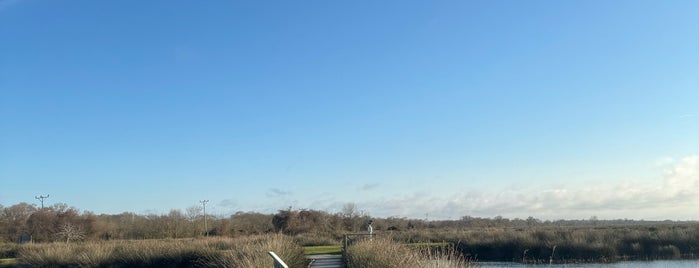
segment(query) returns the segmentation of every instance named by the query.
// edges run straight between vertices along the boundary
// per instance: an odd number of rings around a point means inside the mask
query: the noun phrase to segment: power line
[[[202,203],[203,207],[204,221],[205,228],[204,229],[205,236],[208,236],[207,216],[206,211],[206,203],[210,202],[208,201],[210,200],[201,200],[198,202]]]
[[[34,199],[40,200],[41,204],[41,208],[43,211],[44,207],[44,200],[48,198],[49,198],[50,195],[47,194],[46,196],[42,196],[42,195],[34,197],[36,198]]]

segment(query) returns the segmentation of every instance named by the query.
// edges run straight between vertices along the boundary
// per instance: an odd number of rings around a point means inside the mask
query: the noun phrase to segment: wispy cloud
[[[274,197],[287,196],[292,194],[292,192],[290,191],[286,191],[276,188],[270,188],[268,192],[266,194],[267,197]]]
[[[494,191],[470,191],[452,195],[434,197],[428,193],[416,192],[395,197],[358,203],[360,207],[367,208],[374,216],[391,216],[395,215],[419,218],[429,212],[430,218],[458,218],[465,215],[490,217],[498,215],[521,218],[531,216],[550,219],[573,218],[587,218],[594,215],[602,218],[689,219],[696,219],[696,207],[699,203],[699,156],[692,156],[673,161],[664,158],[661,162],[666,163],[666,172],[653,181],[629,181],[595,185],[521,189]]]
[[[365,184],[358,188],[361,190],[364,191],[372,190],[377,188],[381,185],[377,183],[372,183],[374,184]]]
[[[238,202],[236,200],[232,199],[224,199],[218,203],[218,206],[228,208],[234,208],[238,206]]]

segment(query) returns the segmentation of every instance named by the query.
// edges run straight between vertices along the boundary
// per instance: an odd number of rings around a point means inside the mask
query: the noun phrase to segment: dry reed
[[[368,268],[372,267],[393,268],[451,268],[474,267],[475,265],[459,255],[453,249],[445,248],[437,249],[429,247],[411,248],[408,246],[394,241],[388,238],[376,238],[371,240],[365,240],[359,241],[349,246],[346,253],[350,268]]]
[[[196,239],[120,241],[72,243],[30,244],[20,247],[18,255],[18,266],[25,267],[272,267],[272,259],[267,255],[267,251],[275,251],[291,267],[305,267],[307,263],[304,257],[302,247],[294,243],[292,238],[283,235],[271,234],[232,239],[228,238],[218,238]]]

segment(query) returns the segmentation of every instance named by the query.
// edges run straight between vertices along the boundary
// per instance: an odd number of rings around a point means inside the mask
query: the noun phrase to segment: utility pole
[[[42,196],[42,195],[34,197],[36,198],[34,199],[40,200],[41,204],[41,208],[43,211],[44,207],[44,201],[46,198],[50,198],[49,197],[48,193],[46,196]]]
[[[210,202],[208,201],[210,200],[201,200],[198,202],[202,203],[203,207],[204,220],[205,230],[205,236],[208,236],[207,216],[206,211],[206,203]]]

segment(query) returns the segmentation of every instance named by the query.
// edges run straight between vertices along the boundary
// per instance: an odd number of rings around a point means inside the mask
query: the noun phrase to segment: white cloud
[[[666,167],[666,173],[658,175],[656,181],[614,181],[590,185],[571,185],[554,188],[533,188],[494,191],[466,191],[462,193],[435,197],[425,192],[414,192],[393,197],[367,201],[358,203],[360,208],[366,208],[373,216],[393,216],[421,218],[428,212],[431,218],[456,219],[465,215],[491,217],[498,215],[523,218],[533,216],[548,219],[575,219],[588,218],[594,215],[604,218],[667,219],[699,219],[695,209],[699,204],[699,156],[689,156],[676,161],[662,160]]]

